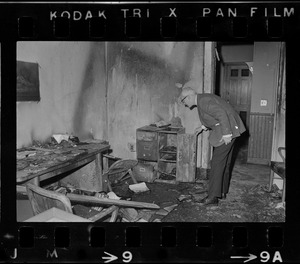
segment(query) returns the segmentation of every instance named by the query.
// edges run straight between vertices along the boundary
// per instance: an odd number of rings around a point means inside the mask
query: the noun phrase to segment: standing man
[[[241,119],[236,111],[227,102],[217,95],[205,93],[203,94],[198,94],[190,87],[185,85],[182,89],[182,92],[179,99],[185,106],[191,109],[196,106],[197,107],[199,116],[202,126],[194,130],[198,133],[204,130],[210,130],[209,140],[210,144],[214,147],[208,184],[208,196],[201,200],[199,204],[206,205],[218,205],[218,198],[225,198],[229,188],[230,178],[230,167],[234,144],[236,137],[239,137],[246,129]]]

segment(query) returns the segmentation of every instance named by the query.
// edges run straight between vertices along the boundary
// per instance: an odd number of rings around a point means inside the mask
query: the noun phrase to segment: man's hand
[[[199,127],[194,130],[194,134],[197,135],[203,131],[203,128],[201,127]]]
[[[195,129],[194,134],[197,135],[203,131],[203,130],[206,131],[209,129],[203,125],[202,126]]]
[[[205,131],[209,130],[208,129],[206,126],[202,125],[201,128]]]
[[[223,140],[226,145],[230,143],[232,139],[232,134],[228,135],[223,135],[220,141],[221,143]]]

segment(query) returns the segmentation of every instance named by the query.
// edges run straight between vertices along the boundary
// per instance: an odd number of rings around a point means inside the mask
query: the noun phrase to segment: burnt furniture
[[[79,205],[80,206],[75,205],[72,210],[70,199],[66,195],[53,191],[47,190],[32,184],[28,183],[26,186],[27,192],[32,208],[34,215],[37,215],[46,211],[52,208],[57,208],[61,210],[65,211],[71,214],[75,213],[76,214],[91,221],[98,221],[102,219],[108,215],[111,214],[110,222],[115,222],[118,214],[118,207],[114,205],[110,206],[106,210],[102,210],[101,212],[92,209],[85,206]]]
[[[184,182],[195,182],[196,162],[196,135],[186,134],[184,127],[175,127],[169,126],[161,128],[158,128],[154,126],[145,126],[137,129],[137,145],[137,159],[142,162],[155,162],[159,178],[155,181],[160,182],[166,181],[170,183],[175,183],[179,181]]]
[[[176,181],[178,177],[178,173],[177,167],[178,163],[178,137],[180,134],[184,134],[185,130],[184,128],[180,128],[168,127],[158,132],[158,159],[157,161],[158,175],[161,179],[162,176],[168,180],[172,180],[173,176]]]
[[[104,173],[105,177],[107,180],[107,184],[109,191],[112,191],[111,182],[116,183],[121,181],[127,178],[128,176],[129,175],[135,184],[138,183],[133,175],[132,170],[138,163],[138,161],[136,160],[124,159],[126,160],[119,160],[113,163]]]
[[[58,149],[31,147],[24,149],[21,151],[17,151],[17,166],[16,181],[18,185],[21,185],[30,182],[38,186],[40,185],[40,181],[52,178],[67,172],[73,171],[91,162],[95,162],[96,177],[91,180],[97,191],[105,191],[107,179],[102,177],[103,171],[103,154],[109,151],[110,145],[103,143],[81,143],[74,147],[66,147]],[[18,157],[22,155],[22,159]]]
[[[24,222],[92,222],[91,220],[75,215],[59,209],[55,207],[52,207],[52,208],[45,211],[37,215],[35,215],[25,220]]]
[[[283,147],[279,147],[278,150],[278,152],[283,161],[281,162],[275,161],[271,161],[270,163],[271,173],[270,171],[269,187],[269,191],[271,191],[273,183],[274,177],[274,173],[275,173],[280,176],[283,180],[283,189],[282,198],[282,202],[285,202],[286,181],[285,172],[285,157],[283,153],[285,150],[285,148]]]

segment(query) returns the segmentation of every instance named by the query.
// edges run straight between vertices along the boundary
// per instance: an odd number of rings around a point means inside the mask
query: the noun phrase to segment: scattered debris
[[[143,183],[140,183],[129,185],[129,189],[136,193],[145,192],[150,191],[146,184],[144,183],[146,182],[141,182]]]
[[[199,202],[204,198],[206,197],[206,194],[204,193],[200,194],[193,194],[192,196],[192,200],[195,202]]]
[[[149,222],[145,220],[146,219],[141,218],[137,221],[135,222]]]
[[[170,123],[167,123],[163,120],[161,120],[153,124],[157,127],[165,127],[170,125]]]
[[[173,202],[165,202],[160,205],[161,208],[157,211],[156,210],[155,215],[167,216],[174,208],[178,206],[178,204],[174,204]]]
[[[170,201],[167,201],[160,203],[160,207],[163,208],[170,206],[174,204],[174,202]]]
[[[195,186],[193,187],[196,189],[202,189],[200,190],[205,189],[206,183],[202,182],[196,182]]]
[[[207,193],[207,190],[205,189],[199,189],[201,190],[197,189],[195,190],[193,190],[189,191],[189,194],[193,195],[197,195]]]
[[[193,196],[191,195],[182,195],[184,194],[180,195],[177,199],[181,202],[185,200],[189,199]]]
[[[95,193],[95,195],[93,196],[100,198],[109,198],[109,195],[105,193]],[[94,206],[91,208],[100,212],[104,209],[103,208],[102,206]]]
[[[157,211],[151,210],[141,209],[143,210],[139,210],[139,218],[141,218],[148,222],[150,222],[150,220],[152,217],[156,212]]]
[[[134,222],[138,220],[139,218],[138,216],[139,214],[137,210],[133,208],[120,208],[119,213],[120,215],[128,221],[130,222]]]
[[[107,193],[109,199],[114,199],[119,200],[122,198],[118,196],[113,192],[108,192],[110,193]]]
[[[120,206],[119,214],[122,222],[160,222],[164,221],[189,222],[201,221],[206,222],[240,221],[244,220],[248,222],[281,222],[285,220],[284,210],[279,209],[285,209],[285,203],[277,203],[282,196],[282,192],[275,183],[269,192],[268,181],[269,170],[263,168],[264,172],[258,171],[258,181],[252,181],[246,178],[254,174],[251,165],[244,165],[242,166],[235,166],[235,171],[231,182],[229,194],[226,199],[220,201],[219,206],[209,206],[207,207],[197,206],[189,201],[197,201],[205,197],[205,190],[208,182],[207,179],[197,179],[195,183],[180,183],[175,180],[166,180],[165,183],[174,183],[169,185],[153,183],[146,183],[132,184],[131,179],[118,186],[113,186],[113,191],[111,194],[90,192],[76,189],[74,186],[56,186],[54,190],[63,193],[70,193],[87,195],[92,197],[92,199],[99,196],[100,200],[104,201],[117,199],[115,204]],[[43,144],[35,141],[33,146],[29,148],[25,148],[17,151],[18,169],[26,167],[27,169],[37,171],[39,162],[36,158],[38,156],[51,162],[57,157],[54,155],[60,153],[61,160],[70,155],[80,155],[81,151],[68,153],[61,150],[62,146],[67,144],[72,147],[76,142],[62,140],[60,145],[53,141]],[[156,208],[151,208],[152,202],[161,205]],[[137,193],[129,186],[139,187]],[[101,205],[92,208],[102,210],[102,204],[98,204]],[[130,199],[134,198],[132,204],[123,199]],[[151,205],[142,203],[149,201]],[[104,143],[98,140],[95,143]],[[136,198],[140,203],[135,202]],[[259,174],[264,176],[259,178]],[[120,191],[121,186],[124,190]],[[21,160],[27,158],[24,162]],[[28,158],[30,162],[26,162]]]
[[[118,196],[123,198],[124,199],[132,199],[132,197],[134,194],[134,192],[130,190],[128,186],[130,185],[125,182],[124,183],[124,184],[116,186],[112,186],[113,192]]]
[[[278,203],[275,208],[278,209],[285,209],[285,202],[280,202],[282,203]]]
[[[157,210],[155,214],[165,216],[169,214],[169,212],[162,208],[158,210],[158,212]]]
[[[226,199],[220,199],[218,206],[198,206],[197,202],[206,196],[205,191],[208,180],[200,180],[194,183],[185,183],[179,182],[178,185],[148,184],[152,192],[143,196],[137,195],[133,196],[133,200],[146,201],[150,202],[155,201],[163,210],[156,211],[150,221],[154,222],[153,218],[158,218],[163,222],[238,222],[242,221],[251,222],[285,222],[285,216],[282,204],[278,204],[278,198],[283,196],[277,186],[272,187],[271,193],[268,191],[269,167],[249,164],[235,165],[229,192]],[[165,207],[173,205],[178,202],[176,209],[167,214]],[[167,200],[169,204],[161,203]]]
[[[166,207],[164,207],[164,211],[165,209],[169,214],[176,206],[177,208],[178,204],[174,204],[174,205]]]
[[[63,140],[68,141],[69,139],[69,135],[67,134],[53,134],[53,136],[52,136],[59,145]]]
[[[177,147],[176,146],[168,145],[170,146],[165,146],[160,150],[167,152],[173,152],[174,153],[175,152],[176,154],[177,150]],[[176,173],[176,168],[172,169],[175,170]]]
[[[172,192],[175,192],[180,194],[181,192],[175,189],[169,189],[166,191],[170,192],[168,191]]]
[[[281,199],[281,196],[279,192],[275,192],[277,193],[270,193],[270,196],[276,199]]]
[[[237,214],[233,214],[232,216],[240,219],[241,217],[241,216]]]

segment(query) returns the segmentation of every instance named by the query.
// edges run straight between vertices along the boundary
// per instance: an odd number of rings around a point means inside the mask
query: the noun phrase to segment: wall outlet
[[[136,152],[136,147],[135,143],[128,143],[128,149],[132,152]]]
[[[267,100],[261,100],[260,105],[263,106],[267,106]]]

